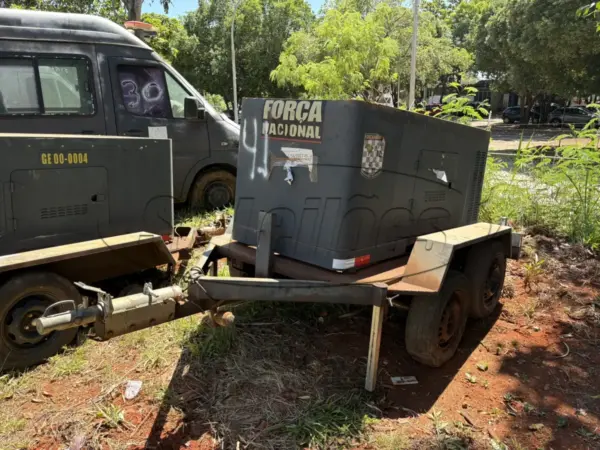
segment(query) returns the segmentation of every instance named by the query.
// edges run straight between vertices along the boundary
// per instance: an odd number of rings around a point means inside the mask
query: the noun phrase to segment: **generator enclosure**
[[[171,152],[171,141],[144,138],[89,136],[0,134],[0,256],[4,255],[141,231],[163,235],[172,233],[173,219]]]
[[[385,106],[358,101],[319,101],[268,99],[243,100],[233,239],[248,245],[256,245],[259,228],[259,211],[274,213],[272,229],[274,251],[281,255],[332,270],[349,270],[406,254],[417,236],[477,222],[490,133],[477,128]]]

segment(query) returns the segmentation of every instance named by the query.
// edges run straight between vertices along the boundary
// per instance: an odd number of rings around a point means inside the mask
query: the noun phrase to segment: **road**
[[[556,129],[545,126],[521,129],[518,125],[505,125],[498,119],[491,120],[492,132],[492,140],[490,146],[490,151],[514,151],[518,149],[521,142],[523,146],[535,147],[540,146],[549,145],[553,146],[583,144],[587,140],[571,138],[564,139],[559,142],[555,138],[562,134],[567,134],[571,131],[567,129]],[[488,128],[488,121],[478,121],[471,124],[475,127]]]

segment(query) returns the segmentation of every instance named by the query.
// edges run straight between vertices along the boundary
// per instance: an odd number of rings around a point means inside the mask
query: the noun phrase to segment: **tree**
[[[235,20],[235,40],[238,94],[238,98],[273,96],[282,97],[294,96],[298,93],[290,87],[281,88],[269,80],[269,74],[276,66],[285,41],[295,31],[307,28],[314,18],[309,5],[303,0],[243,0],[237,9]],[[232,2],[228,0],[202,0],[197,11],[188,14],[184,19],[184,26],[190,37],[184,46],[180,47],[178,55],[173,61],[174,66],[191,82],[201,90],[222,95],[229,104],[232,100],[231,51],[230,29],[233,18]]]
[[[490,2],[480,16],[473,42],[476,49],[477,69],[487,73],[501,86],[517,92],[531,108],[535,96],[541,99],[548,98],[550,94],[557,94],[566,98],[598,92],[600,88],[600,37],[595,32],[594,22],[577,17],[577,10],[585,3],[580,0],[496,0]],[[522,120],[528,120],[527,111],[523,111]]]
[[[358,96],[368,99],[383,93],[382,88],[394,81],[397,75],[393,72],[392,61],[399,51],[393,39],[385,36],[385,30],[380,18],[391,11],[388,5],[380,4],[375,12],[367,14],[364,20],[359,12],[355,11],[342,12],[335,9],[328,10],[323,20],[310,32],[297,32],[287,42],[285,51],[281,54],[279,66],[270,75],[281,87],[289,84],[293,86],[301,86],[309,97],[340,99]]]
[[[153,25],[157,32],[155,36],[147,40],[148,44],[167,61],[171,63],[176,59],[181,48],[186,48],[190,45],[189,41],[190,39],[182,23],[177,19],[169,17],[165,15],[154,13],[146,13],[141,16],[142,21]]]
[[[397,99],[403,95],[409,83],[410,51],[413,21],[412,10],[394,2],[379,2],[373,10],[370,3],[361,3],[356,7],[356,0],[341,1],[328,7],[322,20],[312,30],[296,33],[290,38],[280,59],[280,64],[271,76],[281,85],[301,86],[308,96],[323,96],[329,98],[352,98],[358,96],[372,101],[384,92],[394,92]],[[441,77],[464,72],[472,65],[472,57],[466,50],[458,48],[451,41],[449,27],[436,22],[431,12],[423,11],[420,18],[417,54],[417,87],[436,87]]]

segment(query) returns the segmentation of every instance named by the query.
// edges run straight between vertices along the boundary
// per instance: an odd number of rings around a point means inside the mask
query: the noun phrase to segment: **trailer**
[[[191,269],[187,291],[175,285],[156,289],[147,282],[141,292],[116,297],[83,279],[75,283],[76,291],[38,313],[26,326],[34,326],[39,339],[87,326],[95,339],[103,340],[205,311],[219,324],[232,323],[224,308],[233,303],[255,301],[337,303],[372,306],[372,318],[365,389],[375,390],[382,328],[387,307],[408,309],[405,344],[411,357],[430,367],[439,367],[454,356],[470,317],[484,318],[497,308],[504,282],[507,258],[519,258],[522,237],[504,222],[497,224],[477,222],[489,139],[487,132],[425,116],[361,102],[264,99],[244,99],[234,217],[225,234],[211,238],[199,262]],[[166,252],[160,234],[144,234],[157,256]],[[223,259],[229,264],[231,277],[218,277],[218,265]],[[99,243],[85,242],[77,244],[92,249]],[[22,256],[13,254],[12,268]],[[72,256],[72,247],[61,251]],[[149,258],[140,258],[147,264],[155,262]],[[115,260],[108,259],[104,265],[111,266]],[[70,260],[80,265],[79,258]]]
[[[192,268],[190,285],[185,295],[177,285],[155,290],[147,283],[142,293],[114,299],[104,291],[79,283],[80,288],[89,292],[82,305],[56,314],[50,314],[52,308],[34,321],[38,333],[44,336],[56,331],[70,329],[84,325],[93,325],[92,334],[96,339],[103,340],[162,323],[206,311],[217,316],[222,307],[232,303],[259,301],[331,303],[372,306],[372,316],[365,389],[372,392],[376,385],[381,336],[386,308],[393,307],[408,309],[405,341],[408,352],[415,360],[432,367],[439,367],[453,356],[464,333],[468,317],[481,318],[490,314],[497,306],[503,287],[507,258],[518,259],[522,237],[506,225],[478,223],[421,236],[417,239],[409,256],[389,260],[349,274],[333,272],[272,253],[272,214],[266,213],[260,217],[260,235],[257,247],[248,246],[231,239],[231,225],[225,234],[212,238],[198,263]],[[219,277],[217,267],[221,260],[226,260],[232,273],[239,276]]]

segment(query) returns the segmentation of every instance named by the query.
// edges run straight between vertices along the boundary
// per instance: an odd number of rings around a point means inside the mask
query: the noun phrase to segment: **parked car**
[[[518,122],[520,121],[520,106],[512,106],[514,107],[509,107],[504,110],[502,114],[502,118],[504,123],[507,124]]]
[[[551,112],[548,117],[548,122],[554,126],[559,126],[563,124],[571,124],[583,126],[596,117],[590,110],[580,107],[560,107]]]
[[[521,106],[513,106],[507,108],[503,111],[502,116],[503,122],[507,124],[512,123],[520,122],[521,118]],[[529,120],[533,123],[539,123],[541,115],[539,106],[534,106],[530,111]]]

